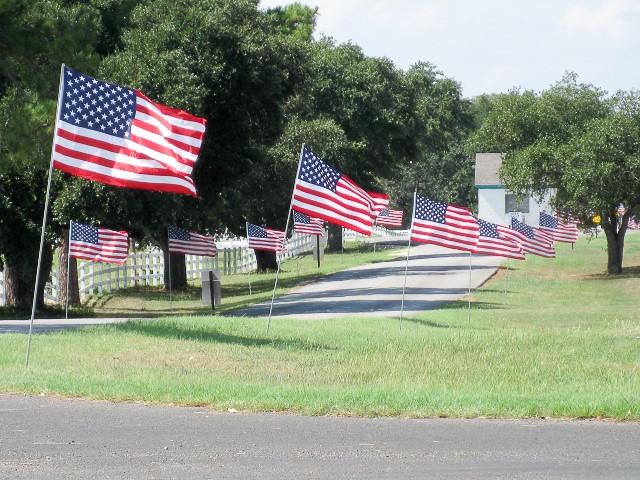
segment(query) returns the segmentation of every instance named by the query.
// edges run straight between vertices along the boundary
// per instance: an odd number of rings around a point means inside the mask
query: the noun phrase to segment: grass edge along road
[[[603,275],[606,253],[604,239],[580,240],[573,252],[569,245],[560,245],[557,260],[530,257],[523,263],[510,262],[514,270],[507,275],[503,272],[472,295],[472,320],[467,324],[466,300],[407,319],[401,331],[397,320],[364,318],[313,320],[274,319],[269,334],[264,321],[244,318],[200,317],[177,317],[147,322],[135,322],[36,336],[30,369],[22,367],[25,344],[24,334],[0,336],[0,391],[8,393],[50,393],[85,398],[205,406],[253,411],[283,411],[316,415],[495,417],[551,417],[640,419],[640,323],[636,293],[640,288],[640,234],[628,235],[625,259],[628,272],[616,278]]]

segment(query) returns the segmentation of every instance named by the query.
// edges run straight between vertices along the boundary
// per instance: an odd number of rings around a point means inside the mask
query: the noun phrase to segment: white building
[[[478,191],[478,218],[491,222],[510,226],[512,216],[530,225],[535,226],[539,225],[539,213],[543,211],[548,213],[552,212],[549,204],[552,192],[548,193],[540,203],[531,197],[519,198],[507,191],[500,181],[498,173],[502,162],[502,155],[498,153],[477,153],[475,165],[475,186]]]

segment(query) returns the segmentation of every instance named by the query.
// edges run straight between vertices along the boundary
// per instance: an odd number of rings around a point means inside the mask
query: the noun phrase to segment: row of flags
[[[53,166],[67,173],[114,186],[193,195],[197,194],[191,174],[204,140],[206,120],[186,112],[151,101],[142,92],[99,80],[63,65],[53,149]],[[498,225],[477,218],[465,207],[437,202],[416,193],[411,224],[411,239],[416,242],[429,243],[476,253],[522,258],[524,252],[549,257],[555,256],[553,241],[572,242],[577,238],[577,226],[571,220],[541,213],[539,227],[532,227],[514,218],[510,226]],[[402,225],[403,211],[389,209],[389,196],[383,193],[367,191],[338,169],[327,164],[303,145],[292,196],[294,231],[305,234],[322,235],[326,221],[365,235],[371,235],[375,224],[397,227]],[[79,258],[124,263],[128,249],[128,234],[72,222],[70,254]],[[169,228],[169,251],[196,255],[214,256],[218,253],[212,237],[173,226]],[[247,237],[251,248],[280,252],[285,249],[286,232],[247,223]]]

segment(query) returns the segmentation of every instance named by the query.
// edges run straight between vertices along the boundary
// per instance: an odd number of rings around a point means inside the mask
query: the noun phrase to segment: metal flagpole
[[[69,296],[70,274],[70,247],[73,221],[70,220],[69,227],[69,231],[67,249],[67,272],[65,297],[65,319],[68,319]]]
[[[248,282],[249,290],[249,294],[251,297],[252,293],[251,276],[251,269],[249,269]],[[246,229],[247,241],[249,241],[248,222],[245,222]]]
[[[57,132],[58,122],[61,109],[61,100],[63,84],[64,68],[64,62],[61,66],[58,101],[56,112],[55,123],[48,177],[42,226],[40,243],[36,275],[32,307],[29,329],[27,351],[26,353],[25,366],[29,365],[32,332],[38,293],[38,288],[40,277],[44,243],[46,224],[49,206],[50,195],[52,179],[53,163],[55,136]]]
[[[304,150],[305,144],[303,143],[301,147],[298,166],[293,188],[292,193],[291,200],[286,222],[285,233],[284,238],[284,242],[286,242],[287,233],[292,210],[295,191],[295,183],[298,179],[301,166],[301,162]],[[277,270],[272,295],[268,318],[268,326],[267,331],[269,331],[273,307],[275,296],[279,275],[281,262],[278,262]]]
[[[171,262],[171,251],[169,245],[170,240],[169,239],[169,229],[167,229],[167,253],[168,265],[169,289],[170,305],[170,309],[173,313],[172,296],[172,285]]]
[[[470,324],[470,305],[471,285],[472,263],[472,254],[473,253],[469,252],[469,272],[468,293],[468,324]]]
[[[400,329],[401,331],[403,317],[406,286],[408,269],[409,259],[411,244],[411,233],[413,229],[413,225],[415,214],[416,201],[417,191],[417,186],[414,192],[414,197],[412,217],[411,228],[410,226],[408,245],[406,260],[404,280],[402,294],[401,310],[400,315]]]

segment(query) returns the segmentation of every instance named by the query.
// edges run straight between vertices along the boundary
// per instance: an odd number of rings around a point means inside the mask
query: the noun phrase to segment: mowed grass
[[[265,320],[213,317],[186,317],[144,321],[33,337],[31,367],[24,369],[25,335],[0,335],[0,392],[48,393],[102,399],[209,406],[213,408],[258,411],[285,411],[318,415],[494,417],[599,417],[640,420],[640,234],[630,234],[625,257],[626,274],[613,278],[602,274],[606,262],[605,240],[580,241],[573,252],[569,245],[560,245],[556,261],[530,257],[524,262],[510,262],[513,269],[507,276],[505,269],[472,296],[471,320],[467,321],[466,300],[404,320],[401,329],[398,319],[379,319],[273,320],[268,333]]]

